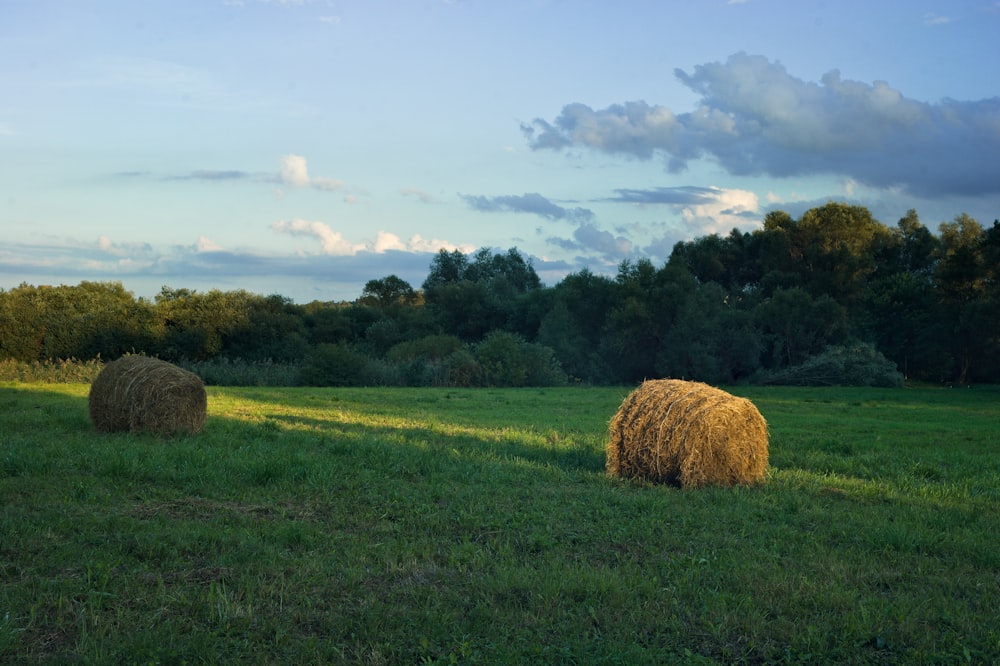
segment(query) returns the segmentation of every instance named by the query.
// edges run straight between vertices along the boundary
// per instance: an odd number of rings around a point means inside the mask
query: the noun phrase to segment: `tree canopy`
[[[324,372],[351,371],[351,382],[394,381],[399,383],[508,384],[573,380],[596,383],[633,383],[648,377],[669,376],[723,383],[815,376],[815,367],[839,367],[849,350],[862,350],[864,359],[874,354],[909,377],[927,381],[1000,382],[1000,220],[987,228],[963,213],[939,225],[935,235],[911,209],[892,228],[879,222],[864,207],[832,202],[805,212],[798,221],[783,211],[768,212],[759,230],[710,235],[676,244],[668,261],[659,267],[645,257],[622,261],[615,276],[598,275],[586,269],[567,275],[554,286],[543,285],[530,260],[515,248],[498,252],[485,247],[472,255],[442,250],[433,257],[420,290],[395,275],[369,280],[354,303],[316,302],[298,306],[282,296],[165,287],[151,300],[136,298],[118,282],[83,282],[75,286],[22,286],[0,292],[0,360],[110,359],[136,351],[174,360],[236,359],[312,365],[302,376],[318,382]]]

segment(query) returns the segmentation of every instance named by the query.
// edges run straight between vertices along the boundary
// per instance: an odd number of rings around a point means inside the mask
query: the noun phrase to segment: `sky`
[[[662,266],[678,241],[759,228],[769,210],[801,213],[831,200],[866,206],[889,227],[913,208],[931,230],[965,212],[987,227],[1000,215],[1000,5],[997,0],[249,0],[0,0],[0,287],[104,281],[120,282],[137,297],[153,298],[163,287],[279,294],[297,302],[355,300],[369,280],[395,275],[419,289],[438,250],[520,249],[548,286],[581,269],[614,276],[621,261],[647,258]]]

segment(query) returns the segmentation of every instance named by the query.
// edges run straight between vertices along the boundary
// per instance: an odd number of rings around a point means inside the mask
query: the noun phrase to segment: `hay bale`
[[[676,380],[648,380],[628,395],[609,425],[610,439],[607,449],[606,466],[610,474],[627,478],[637,478],[689,488],[710,485],[728,486],[753,483],[764,479],[768,461],[768,432],[766,422],[751,401],[701,383]]]
[[[201,430],[206,417],[207,397],[203,382],[197,375],[164,361],[139,355],[130,355],[109,363],[92,382],[89,398],[89,412],[92,423],[97,430],[107,432],[150,432],[158,434],[169,434],[182,431],[194,434]]]

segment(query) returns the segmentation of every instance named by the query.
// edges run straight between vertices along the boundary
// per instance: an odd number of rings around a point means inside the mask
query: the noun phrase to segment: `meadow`
[[[1000,661],[1000,387],[949,389],[918,387],[899,389],[737,387],[728,390],[753,400],[770,425],[769,479],[754,487],[687,490],[609,478],[604,469],[608,422],[630,388],[463,389],[209,388],[209,417],[201,434],[174,438],[93,432],[87,416],[87,383],[56,384],[0,382],[0,663],[307,663],[412,664],[539,663],[578,664],[747,663],[958,664]]]

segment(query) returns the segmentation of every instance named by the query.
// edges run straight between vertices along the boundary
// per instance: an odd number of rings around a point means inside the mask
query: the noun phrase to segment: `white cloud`
[[[406,243],[396,234],[380,230],[373,241],[354,243],[350,242],[339,232],[334,230],[325,222],[295,219],[279,221],[271,225],[272,230],[294,236],[312,237],[320,242],[323,254],[335,256],[353,256],[362,253],[371,253],[380,254],[392,251],[411,253],[436,253],[442,249],[449,251],[459,250],[464,253],[470,253],[476,250],[474,246],[467,244],[458,244],[439,239],[426,239],[415,233]]]
[[[414,234],[406,243],[397,235],[391,232],[379,231],[374,242],[366,247],[371,251],[377,253],[383,253],[389,251],[402,251],[412,253],[436,253],[443,249],[449,252],[457,250],[468,255],[475,250],[474,246],[467,244],[455,244],[448,241],[436,239],[424,239],[420,234]]]
[[[715,192],[715,197],[698,204],[686,206],[681,210],[681,215],[686,224],[700,235],[715,233],[725,233],[734,228],[744,228],[748,226],[757,226],[759,203],[757,195],[749,190],[714,188],[709,188]]]
[[[335,256],[347,256],[354,255],[365,249],[365,244],[353,244],[347,241],[340,232],[334,231],[328,224],[318,221],[311,221],[300,219],[275,222],[271,229],[291,235],[316,238],[320,243],[323,254]]]
[[[396,234],[391,233],[379,230],[377,233],[376,238],[372,246],[372,251],[379,253],[383,253],[390,250],[395,250],[406,251],[407,247]]]
[[[298,155],[289,154],[282,157],[280,161],[280,169],[278,179],[284,185],[295,188],[310,188],[322,191],[340,191],[346,188],[345,182],[339,179],[319,176],[315,177],[310,176],[306,158]]]
[[[308,172],[307,164],[305,158],[297,155],[285,155],[281,159],[280,179],[282,183],[292,187],[308,187],[311,181]]]
[[[411,252],[425,252],[436,253],[443,249],[444,250],[450,252],[457,250],[465,254],[468,254],[475,251],[475,246],[468,244],[456,244],[445,240],[435,239],[425,239],[418,234],[414,234],[406,244],[407,250]]]
[[[223,251],[222,247],[202,234],[198,239],[196,245],[196,250],[199,252],[214,252]]]
[[[112,241],[110,237],[102,234],[92,246],[99,251],[91,255],[101,260],[107,260],[107,256],[125,259],[141,260],[145,261],[148,260],[152,253],[152,247],[147,243],[124,243]]]

